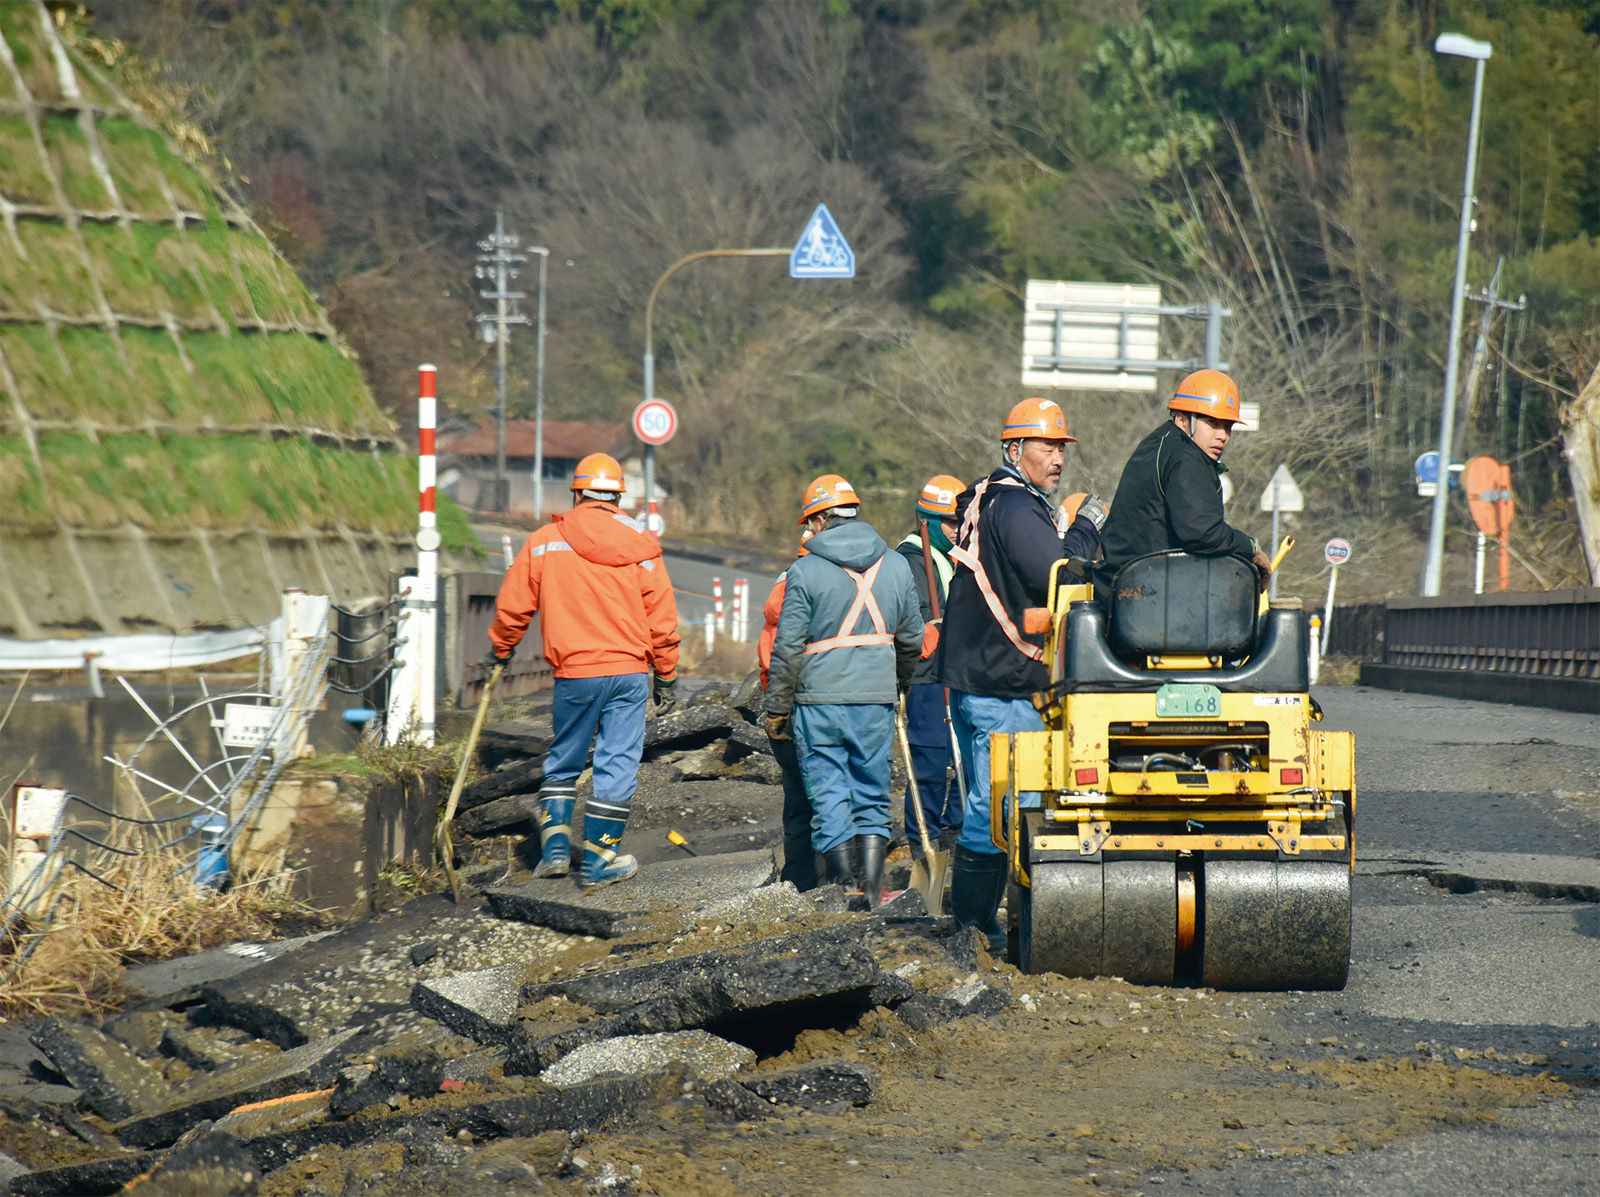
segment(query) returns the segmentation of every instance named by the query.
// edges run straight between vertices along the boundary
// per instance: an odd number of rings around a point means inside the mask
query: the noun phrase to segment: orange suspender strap
[[[883,560],[881,556],[865,574],[840,566],[856,583],[857,595],[841,623],[838,633],[833,637],[814,642],[805,648],[802,655],[811,655],[839,648],[894,644],[894,636],[886,631],[886,625],[871,589]],[[873,633],[851,634],[863,611],[868,615],[875,630]]]
[[[1043,649],[1024,640],[993,589],[979,557],[978,510],[990,480],[986,479],[979,483],[968,509],[961,531],[962,544],[952,548],[949,556],[970,569],[990,611],[1002,631],[1015,648],[1031,660],[1042,661],[1044,656]],[[1003,478],[1000,484],[1021,485]]]

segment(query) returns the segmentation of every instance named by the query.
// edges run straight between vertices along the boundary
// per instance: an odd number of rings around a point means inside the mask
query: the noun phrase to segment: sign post
[[[1279,540],[1279,522],[1280,512],[1299,513],[1305,508],[1303,495],[1285,463],[1278,467],[1261,496],[1260,511],[1270,511],[1272,516],[1272,557],[1276,556]],[[1278,572],[1274,569],[1269,586],[1270,598],[1276,598]]]
[[[1327,655],[1339,567],[1350,559],[1352,550],[1348,541],[1339,538],[1329,539],[1325,547],[1325,559],[1331,567],[1322,623],[1321,655]]]
[[[794,247],[783,247],[704,250],[684,256],[667,268],[657,280],[647,300],[645,319],[645,351],[643,359],[644,404],[636,412],[655,400],[654,384],[653,315],[657,297],[667,280],[682,268],[696,261],[712,258],[788,257],[791,277],[799,279],[850,279],[855,277],[855,255],[825,204],[818,204]],[[655,510],[654,487],[654,445],[647,440],[643,459],[644,493],[648,521]],[[672,418],[675,432],[676,414]]]

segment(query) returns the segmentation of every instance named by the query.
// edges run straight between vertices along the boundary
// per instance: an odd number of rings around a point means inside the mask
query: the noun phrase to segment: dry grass
[[[111,885],[69,869],[37,909],[56,912],[46,927],[42,916],[35,928],[19,927],[0,947],[0,1015],[11,1017],[61,1013],[91,1014],[114,1008],[121,997],[124,967],[180,956],[228,942],[273,939],[327,925],[326,915],[280,896],[282,878],[254,877],[242,879],[223,892],[193,884],[193,859],[173,850],[156,850],[117,859],[96,871]]]

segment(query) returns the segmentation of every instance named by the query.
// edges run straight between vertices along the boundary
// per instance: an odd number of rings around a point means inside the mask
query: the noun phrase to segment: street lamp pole
[[[657,280],[647,300],[645,324],[645,350],[643,360],[643,381],[644,399],[648,401],[654,398],[653,314],[658,294],[671,276],[684,267],[698,260],[723,257],[755,257],[790,256],[793,247],[777,248],[719,249],[701,251],[684,256],[667,268]],[[654,498],[655,446],[646,444],[643,451],[644,511],[648,516]]]
[[[1485,64],[1492,53],[1493,45],[1456,34],[1441,34],[1435,44],[1435,52],[1475,59],[1475,75],[1460,217],[1439,440],[1439,480],[1434,496],[1422,591],[1427,597],[1440,594],[1443,546],[1449,501],[1449,485],[1459,367],[1459,351],[1465,296],[1469,241],[1473,223],[1475,177]]]
[[[506,379],[508,364],[509,327],[514,324],[528,324],[528,316],[512,311],[515,301],[526,297],[522,291],[508,291],[508,283],[519,274],[514,264],[526,261],[525,255],[515,252],[519,244],[517,236],[505,234],[502,210],[497,209],[494,235],[477,243],[484,252],[478,255],[479,265],[475,272],[478,278],[493,280],[494,291],[479,291],[481,298],[494,300],[497,308],[493,315],[480,314],[476,319],[483,326],[493,325],[497,351],[496,384],[496,454],[494,479],[495,509],[504,513],[509,507],[509,484],[506,468]]]

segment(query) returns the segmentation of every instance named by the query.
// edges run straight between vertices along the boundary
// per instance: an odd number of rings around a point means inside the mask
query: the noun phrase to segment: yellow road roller
[[[1046,729],[992,737],[992,837],[1010,860],[1009,917],[1014,959],[1025,972],[1120,977],[1133,983],[1202,985],[1231,990],[1340,989],[1348,976],[1356,798],[1353,735],[1312,728],[1322,715],[1309,693],[1307,624],[1299,599],[1258,603],[1257,573],[1250,563],[1231,557],[1195,557],[1175,550],[1142,557],[1126,565],[1097,599],[1078,562],[1058,563],[1049,587],[1050,607],[1028,612],[1029,631],[1046,631],[1051,688],[1034,696]]]

